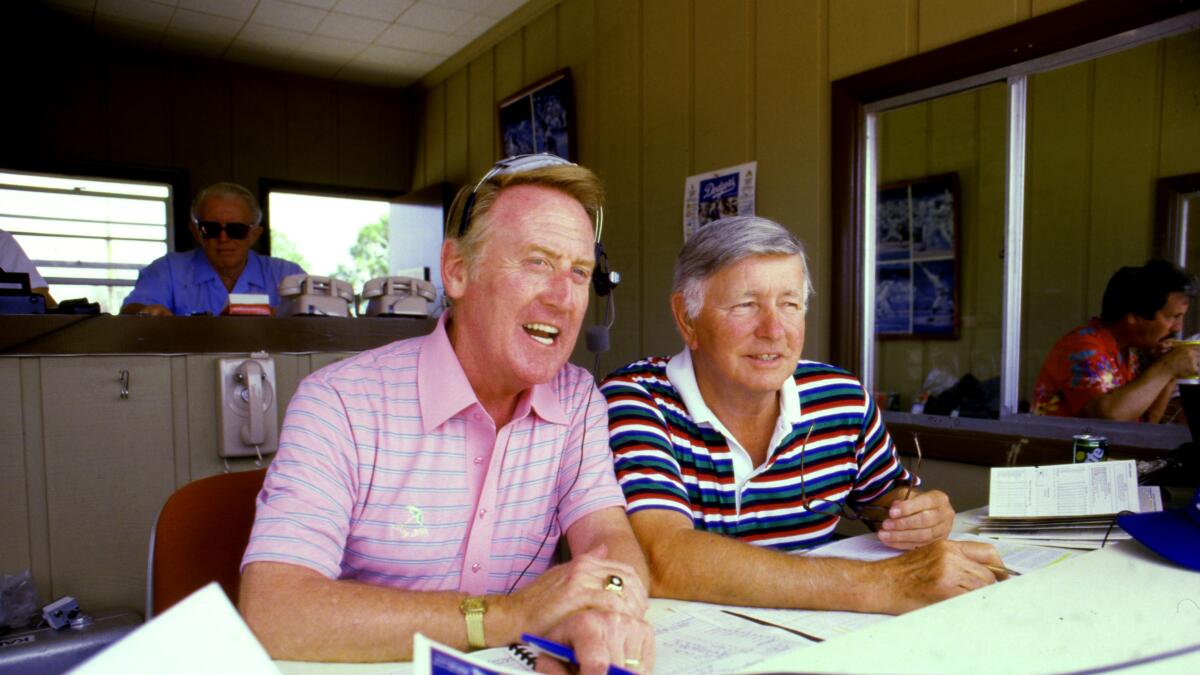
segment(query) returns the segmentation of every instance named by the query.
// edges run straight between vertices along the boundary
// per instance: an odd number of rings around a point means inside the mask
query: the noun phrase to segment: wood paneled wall
[[[8,96],[0,114],[5,133],[0,141],[0,161],[64,161],[126,164],[188,169],[193,191],[216,181],[232,180],[257,191],[260,178],[407,192],[411,182],[412,144],[415,130],[409,97],[400,90],[360,86],[239,66],[194,60],[119,46],[91,37],[88,27],[31,3],[6,3],[0,10],[0,50],[9,66]]]
[[[613,351],[602,360],[601,373],[646,354],[671,354],[680,347],[667,307],[673,260],[682,242],[683,183],[688,175],[754,160],[758,162],[757,213],[785,224],[808,244],[817,295],[810,306],[806,357],[828,358],[831,274],[829,90],[833,80],[1071,4],[1072,0],[813,0],[562,0],[464,63],[429,81],[418,108],[419,128],[413,172],[414,187],[445,180],[462,184],[484,172],[496,156],[495,103],[558,68],[569,67],[575,79],[579,160],[597,172],[609,188],[604,239],[613,263],[625,279],[617,294],[617,320],[612,337]]]

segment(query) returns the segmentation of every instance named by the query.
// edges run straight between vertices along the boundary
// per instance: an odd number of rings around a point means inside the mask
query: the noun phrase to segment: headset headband
[[[457,233],[458,239],[464,237],[470,226],[470,218],[477,192],[487,181],[496,176],[501,175],[519,173],[552,166],[579,166],[563,158],[549,153],[532,154],[518,155],[500,160],[494,164],[491,168],[477,183],[464,202],[463,210]],[[599,206],[596,211],[594,224],[595,234],[595,242],[600,244],[603,225],[603,207]]]

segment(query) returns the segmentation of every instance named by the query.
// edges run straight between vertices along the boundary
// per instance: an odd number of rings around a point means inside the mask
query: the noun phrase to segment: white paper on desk
[[[1059,541],[1092,540],[1099,542],[1104,540],[1106,536],[1110,541],[1130,539],[1131,537],[1118,527],[1102,526],[1098,527],[1067,527],[1042,529],[1030,528],[1025,528],[1010,530],[993,530],[989,528],[981,528],[979,535],[995,539],[1008,540],[1016,539],[1033,541],[1052,540]]]
[[[1050,550],[1072,550],[1077,554],[1090,550],[1095,550],[1101,548],[1101,539],[1031,539],[1007,536],[1002,539],[988,539],[988,542],[999,547],[1002,543],[1034,547],[1044,547]]]
[[[892,615],[843,611],[824,611],[746,607],[728,607],[729,610],[783,627],[798,631],[823,640],[850,633],[876,623],[890,619]]]
[[[1022,574],[1051,565],[1074,556],[1077,552],[1000,541],[967,533],[952,533],[948,538],[953,541],[968,541],[988,543],[995,546],[1006,566]],[[837,557],[867,561],[877,561],[901,555],[904,551],[891,548],[882,543],[873,532],[833,542],[810,551],[806,555],[814,556]]]
[[[991,469],[989,497],[989,516],[993,518],[1100,515],[1114,514],[1124,510],[1137,511],[1139,507],[1136,468],[1134,460],[1029,467],[995,467]]]
[[[200,589],[124,638],[85,662],[71,673],[78,675],[168,673],[183,675],[208,675],[212,673],[236,673],[250,675],[279,673],[269,656],[240,617],[219,585],[214,582]]]
[[[1139,505],[1138,512],[1143,513],[1163,511],[1163,507],[1161,494],[1161,490],[1159,486],[1138,486]]]
[[[1055,547],[1050,543],[1032,545],[1028,542],[1001,541],[967,533],[951,534],[951,540],[960,541],[973,541],[991,544],[996,548],[1006,567],[1024,574],[1056,564],[1080,554],[1079,551]]]
[[[724,609],[735,609],[705,603],[655,600],[645,618],[655,628],[656,648],[655,675],[740,672],[770,656],[813,643],[801,637],[773,627],[760,625],[725,613]]]

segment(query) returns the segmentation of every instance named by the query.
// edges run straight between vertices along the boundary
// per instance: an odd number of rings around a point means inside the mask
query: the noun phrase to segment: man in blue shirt
[[[262,233],[262,211],[252,193],[239,185],[222,182],[203,189],[193,201],[191,231],[198,245],[195,250],[162,256],[140,271],[135,288],[126,299],[121,311],[125,314],[158,315],[220,314],[227,305],[230,293],[248,293],[267,294],[272,307],[278,307],[280,300],[278,289],[280,281],[288,275],[305,273],[300,266],[289,261],[256,254],[250,249]]]

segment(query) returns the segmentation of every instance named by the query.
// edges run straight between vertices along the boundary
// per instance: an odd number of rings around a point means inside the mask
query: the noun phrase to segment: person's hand
[[[1195,377],[1200,370],[1200,345],[1190,345],[1178,344],[1173,346],[1160,358],[1160,362],[1177,378],[1188,377]]]
[[[641,619],[647,607],[647,591],[635,570],[625,563],[606,559],[607,547],[600,545],[567,563],[551,567],[531,584],[507,597],[498,600],[513,617],[509,625],[517,625],[526,632],[543,635],[553,627],[563,622],[571,615],[584,610],[596,610],[627,615],[632,618]],[[613,575],[620,577],[624,588],[620,593],[605,589]]]
[[[547,638],[572,646],[579,664],[578,669],[581,675],[603,675],[611,664],[639,673],[652,673],[655,658],[654,628],[643,619],[617,612],[586,610],[571,615],[556,625],[546,634]],[[547,655],[542,655],[537,658],[536,671],[544,673],[565,674],[570,672],[565,664]]]
[[[877,566],[891,599],[887,609],[893,613],[904,613],[993,583],[999,579],[987,566],[1003,567],[1003,561],[994,547],[990,544],[974,542],[937,541],[931,544],[873,564]]]
[[[173,316],[173,313],[165,306],[157,304],[152,304],[148,305],[144,305],[137,313],[138,316]]]
[[[944,492],[937,490],[915,494],[906,499],[893,501],[888,510],[889,517],[881,523],[878,535],[881,542],[892,548],[907,550],[921,547],[946,538],[952,529],[955,514],[948,497]]]

